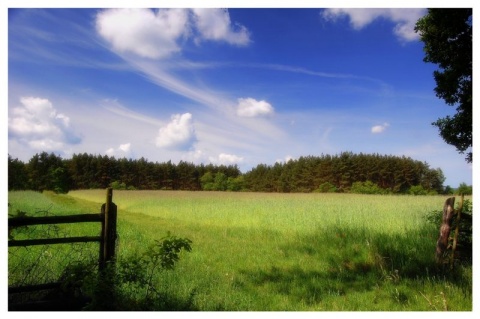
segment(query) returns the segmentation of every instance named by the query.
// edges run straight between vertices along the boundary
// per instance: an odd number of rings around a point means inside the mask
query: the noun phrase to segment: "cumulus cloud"
[[[46,151],[55,151],[62,150],[66,144],[78,144],[81,140],[75,134],[70,126],[70,118],[64,114],[58,113],[51,102],[47,99],[35,97],[22,97],[20,100],[21,106],[13,107],[10,112],[8,119],[9,136],[30,147],[35,150]]]
[[[239,98],[237,108],[237,115],[241,117],[253,117],[266,116],[270,115],[274,113],[274,109],[271,104],[263,100],[259,101],[252,98]]]
[[[149,9],[108,9],[97,14],[96,21],[96,29],[99,34],[112,45],[114,50],[121,52],[132,52],[142,57],[153,58],[163,58],[181,50],[176,41],[183,36],[188,35],[188,11],[184,9],[160,9],[156,12]]]
[[[177,150],[188,150],[196,140],[196,136],[192,120],[192,115],[189,113],[185,113],[183,114],[178,114],[172,115],[171,120],[166,126],[160,128],[158,135],[156,139],[156,146],[162,148]]]
[[[136,8],[138,9],[108,9],[99,12],[96,17],[96,29],[98,34],[112,45],[113,50],[121,53],[130,52],[142,57],[156,59],[166,58],[181,51],[180,39],[187,39],[195,35],[195,41],[198,43],[204,40],[221,41],[236,45],[247,45],[250,41],[248,30],[244,26],[238,25],[233,28],[228,11],[220,9],[163,9],[153,10]]]
[[[244,158],[233,154],[220,153],[217,157],[209,157],[210,162],[217,164],[230,165],[239,163],[243,162]]]
[[[382,125],[378,125],[374,126],[371,128],[371,132],[374,134],[376,134],[384,132],[389,125],[389,123],[385,123]]]
[[[200,36],[197,41],[203,40],[224,41],[230,44],[239,45],[248,45],[250,42],[250,38],[248,30],[244,26],[237,24],[235,30],[232,26],[228,10],[224,9],[214,9],[197,8],[192,9],[194,18],[193,17],[194,24]]]
[[[118,156],[122,157],[123,156],[127,156],[131,154],[131,143],[124,143],[126,144],[122,144],[117,148],[109,148],[105,153],[109,156]]]
[[[322,11],[321,16],[328,21],[335,21],[341,17],[349,17],[351,26],[356,30],[359,30],[371,23],[378,18],[384,18],[396,23],[395,27],[393,28],[393,32],[401,41],[413,41],[419,39],[419,35],[415,33],[414,28],[417,21],[426,13],[425,9],[414,8],[410,9],[396,8],[381,8],[377,9],[373,8],[364,8],[366,9],[356,8],[343,9],[337,8],[332,8]]]

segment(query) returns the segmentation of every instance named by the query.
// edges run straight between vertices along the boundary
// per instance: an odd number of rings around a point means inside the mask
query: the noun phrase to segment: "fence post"
[[[111,261],[115,257],[116,235],[117,211],[117,207],[112,201],[113,193],[112,188],[107,188],[106,201],[102,206],[101,211],[104,218],[102,222],[102,240],[100,250],[100,269],[104,269],[107,262]]]
[[[440,264],[444,263],[444,255],[446,250],[447,250],[450,233],[451,229],[452,221],[455,211],[454,209],[455,197],[451,197],[446,200],[444,206],[442,219],[442,223],[440,228],[440,232],[436,247],[436,261]]]
[[[452,269],[454,268],[455,250],[456,252],[458,238],[460,226],[461,213],[463,209],[464,196],[462,193],[460,203],[456,211],[457,216],[456,221],[456,225],[453,240],[451,257],[450,264],[450,268]]]

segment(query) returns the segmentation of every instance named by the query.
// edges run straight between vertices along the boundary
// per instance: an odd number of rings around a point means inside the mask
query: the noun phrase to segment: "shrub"
[[[470,263],[472,262],[472,219],[473,205],[471,200],[465,199],[463,203],[459,224],[459,231],[457,241],[457,249],[455,258],[463,262]],[[426,214],[425,218],[427,222],[438,227],[442,224],[443,212],[442,210],[435,210]],[[452,248],[454,234],[457,224],[457,217],[453,216],[452,225],[449,240],[449,248]],[[457,203],[457,212],[459,208],[459,203]]]
[[[414,185],[416,186],[411,186],[408,191],[408,194],[413,195],[427,195],[427,191],[422,187],[424,186],[418,185]]]
[[[113,188],[111,189],[118,190],[123,190],[127,189],[127,187],[125,183],[124,182],[114,181],[109,185]]]
[[[337,192],[337,188],[331,183],[329,182],[325,182],[321,184],[315,192],[324,193],[332,193]]]
[[[353,183],[350,191],[351,193],[366,194],[384,194],[387,192],[376,184],[371,181],[366,181],[364,182],[355,182]]]
[[[81,264],[70,267],[64,271],[63,278],[68,279],[66,287],[76,287],[90,302],[84,310],[134,310],[138,311],[147,310],[191,310],[192,294],[187,302],[178,300],[171,296],[166,296],[157,290],[154,280],[159,271],[168,270],[173,270],[180,257],[179,253],[183,250],[191,252],[191,240],[169,235],[157,241],[142,254],[138,253],[134,255],[117,259],[115,263],[108,264],[105,270],[98,276],[93,272],[84,270],[92,267]]]

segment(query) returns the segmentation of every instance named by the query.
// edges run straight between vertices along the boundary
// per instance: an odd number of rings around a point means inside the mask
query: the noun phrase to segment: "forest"
[[[64,193],[70,190],[103,188],[110,187],[116,189],[147,190],[240,191],[265,192],[340,192],[382,194],[412,194],[417,195],[450,193],[452,188],[443,185],[445,178],[440,168],[432,169],[429,164],[403,156],[399,156],[345,152],[335,155],[307,156],[272,165],[260,164],[245,173],[241,172],[237,165],[194,164],[183,161],[175,164],[170,161],[161,163],[149,161],[143,157],[139,159],[130,159],[88,154],[75,154],[68,160],[52,153],[43,152],[35,155],[26,163],[8,156],[8,190],[52,190],[59,193]]]

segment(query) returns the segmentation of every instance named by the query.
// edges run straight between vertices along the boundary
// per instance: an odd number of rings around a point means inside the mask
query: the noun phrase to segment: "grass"
[[[439,227],[426,223],[424,216],[429,212],[441,209],[445,198],[438,196],[385,196],[342,194],[277,194],[209,192],[139,191],[114,191],[113,200],[118,205],[119,259],[143,251],[157,239],[164,237],[168,231],[177,236],[193,240],[192,252],[183,255],[175,270],[160,272],[155,280],[159,290],[179,300],[190,300],[189,310],[321,311],[472,310],[472,290],[471,267],[460,267],[454,276],[448,276],[434,266],[434,250]],[[53,203],[73,213],[98,211],[105,198],[105,190],[84,190],[62,195],[14,192],[9,194],[9,202],[24,206],[25,210]]]

